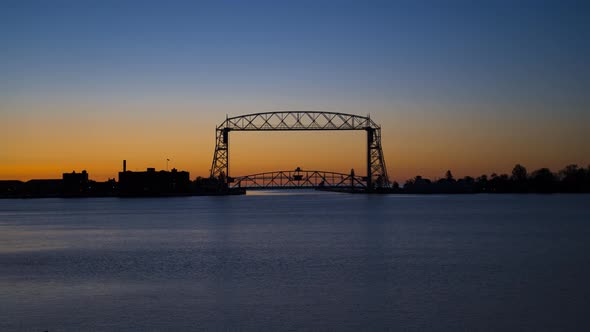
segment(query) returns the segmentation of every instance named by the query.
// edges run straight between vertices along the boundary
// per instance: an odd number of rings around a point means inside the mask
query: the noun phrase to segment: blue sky
[[[327,109],[374,115],[381,118],[384,125],[397,126],[400,119],[419,108],[416,119],[439,121],[441,116],[464,116],[501,121],[515,116],[521,119],[541,117],[544,125],[558,117],[579,134],[589,129],[579,122],[589,120],[590,54],[590,5],[584,1],[1,1],[0,6],[0,113],[6,116],[27,112],[31,117],[51,111],[37,105],[51,104],[68,112],[83,114],[90,111],[70,106],[74,104],[99,105],[108,113],[108,105],[130,103],[150,105],[174,102],[192,105],[207,104],[198,112],[206,120],[257,110],[288,109]],[[166,112],[183,114],[171,106]],[[534,120],[524,130],[534,130]]]
[[[225,95],[230,88],[239,95],[267,95],[268,89],[277,94],[289,94],[293,88],[313,95],[323,93],[348,96],[350,92],[369,98],[414,98],[414,94],[436,98],[449,98],[448,94],[462,98],[521,99],[535,98],[584,100],[584,88],[588,86],[589,26],[588,5],[583,2],[448,2],[282,1],[147,2],[104,1],[38,2],[17,1],[4,3],[2,13],[1,56],[4,94],[42,93],[72,91],[91,96],[96,89],[117,95],[120,86],[135,85],[130,92],[140,94],[163,89],[178,95],[204,89],[208,93]]]

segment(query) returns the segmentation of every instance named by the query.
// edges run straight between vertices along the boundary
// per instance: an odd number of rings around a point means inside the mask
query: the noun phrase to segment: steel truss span
[[[389,187],[390,183],[385,164],[381,143],[381,127],[368,117],[351,114],[315,111],[276,111],[229,117],[216,128],[216,145],[211,170],[211,177],[221,178],[231,184],[234,180],[230,177],[229,158],[229,132],[234,131],[284,131],[325,130],[363,130],[367,132],[367,176],[364,177],[366,184],[367,191],[371,191],[375,187]]]
[[[310,170],[302,170],[298,168],[296,170],[290,171],[277,171],[261,173],[244,176],[236,177],[230,186],[234,188],[257,189],[271,189],[280,188],[287,189],[310,188],[338,188],[357,189],[362,190],[366,189],[365,179],[359,176],[355,176],[354,173],[348,174],[324,171]]]

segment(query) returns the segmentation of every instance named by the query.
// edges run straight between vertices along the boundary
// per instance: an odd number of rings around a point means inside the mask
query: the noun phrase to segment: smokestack
[[[123,160],[123,172],[126,172],[126,160]]]

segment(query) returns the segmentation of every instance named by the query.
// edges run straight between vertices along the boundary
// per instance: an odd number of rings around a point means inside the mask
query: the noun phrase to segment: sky
[[[383,148],[390,177],[401,182],[414,176],[441,177],[448,168],[457,176],[509,172],[517,162],[532,170],[545,166],[557,170],[568,164],[590,165],[590,3],[583,1],[102,1],[0,1],[0,179],[60,178],[63,172],[87,170],[93,180],[116,178],[125,158],[129,170],[164,169],[169,158],[169,167],[190,171],[192,177],[209,175],[215,143],[215,127],[228,116],[277,110],[319,110],[368,115],[382,126]],[[296,168],[365,173],[365,132],[232,132],[230,158],[232,176]]]

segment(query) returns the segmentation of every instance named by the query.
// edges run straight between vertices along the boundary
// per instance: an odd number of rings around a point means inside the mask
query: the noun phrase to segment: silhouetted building
[[[63,196],[85,196],[91,189],[89,185],[88,173],[84,169],[81,173],[77,173],[74,171],[71,173],[63,173],[62,180],[63,178]]]
[[[179,194],[189,194],[191,191],[191,185],[189,172],[172,169],[172,171],[156,171],[155,168],[149,168],[144,172],[139,172],[127,171],[119,172],[119,180],[118,187],[120,196],[163,196]],[[126,167],[126,163],[124,163],[124,170]]]
[[[61,195],[63,188],[63,179],[35,179],[27,181],[24,185],[24,192],[23,197],[58,197]]]
[[[116,196],[118,194],[117,190],[118,186],[114,178],[104,182],[97,182],[90,180],[88,184],[89,186],[89,196],[102,197]]]
[[[16,180],[0,180],[0,197],[14,197],[22,194],[24,189],[24,182]]]

